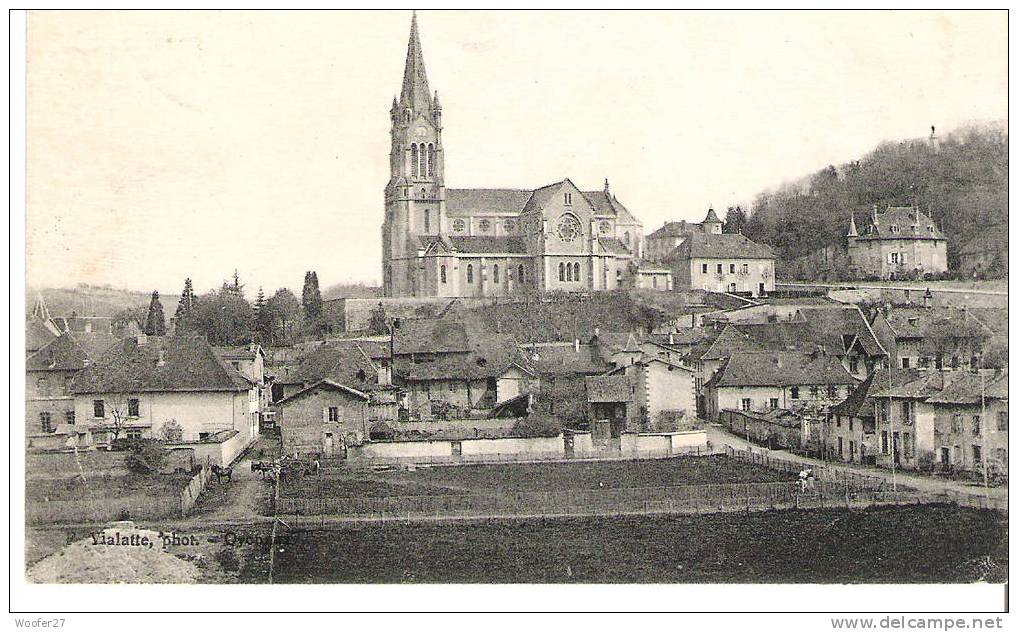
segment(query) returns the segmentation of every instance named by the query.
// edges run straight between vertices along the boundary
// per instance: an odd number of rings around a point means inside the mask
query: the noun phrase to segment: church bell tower
[[[444,173],[444,153],[442,145],[442,112],[437,93],[432,93],[429,88],[419,36],[416,13],[412,17],[402,88],[398,100],[394,97],[390,111],[390,178],[385,190],[385,217],[382,228],[383,254],[383,295],[395,297],[417,295],[420,271],[417,254],[423,243],[446,232]]]

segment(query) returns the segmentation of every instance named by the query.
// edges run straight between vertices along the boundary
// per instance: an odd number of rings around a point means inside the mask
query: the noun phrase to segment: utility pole
[[[989,448],[987,439],[988,439],[991,428],[986,417],[985,390],[985,375],[982,369],[982,357],[980,353],[979,360],[978,370],[980,378],[981,392],[981,414],[980,418],[981,422],[981,430],[983,433],[982,450],[981,455],[985,494],[989,496],[988,472]]]
[[[891,457],[892,491],[897,492],[896,481],[896,463],[897,457],[895,435],[894,431],[893,410],[892,383],[891,362],[889,362],[888,373],[888,409],[889,435]]]

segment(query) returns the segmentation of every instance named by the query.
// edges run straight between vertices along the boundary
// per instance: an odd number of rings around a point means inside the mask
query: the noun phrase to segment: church
[[[382,230],[384,296],[389,297],[492,297],[551,291],[584,292],[625,287],[637,282],[643,245],[643,226],[610,191],[607,179],[602,190],[584,191],[567,178],[536,189],[457,189],[445,187],[442,107],[437,94],[429,88],[415,14],[412,19],[402,88],[398,100],[394,97],[390,113],[391,125],[390,179],[385,188],[385,215]]]

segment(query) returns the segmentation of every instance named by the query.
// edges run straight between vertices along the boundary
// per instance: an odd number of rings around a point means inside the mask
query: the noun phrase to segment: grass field
[[[735,461],[722,456],[688,457],[660,460],[474,465],[420,468],[415,471],[397,470],[384,472],[354,471],[322,477],[320,494],[326,497],[381,497],[481,493],[495,491],[551,491],[581,489],[620,488],[790,481],[790,476],[760,466]],[[288,497],[313,497],[319,495],[319,482],[313,478],[281,484],[281,495]]]
[[[128,474],[123,476],[117,475],[93,475],[84,480],[79,476],[54,479],[30,479],[26,481],[26,500],[36,502],[77,500],[93,497],[107,497],[114,498],[137,494],[177,497],[188,483],[191,477],[185,474],[155,475]]]
[[[581,518],[423,524],[362,524],[321,531],[279,532],[274,565],[274,581],[280,583],[752,583],[920,583],[989,581],[1007,581],[1007,520],[1002,514],[941,505],[856,511],[777,511],[747,514],[659,517]],[[244,566],[254,570],[264,565],[265,551],[250,549]]]

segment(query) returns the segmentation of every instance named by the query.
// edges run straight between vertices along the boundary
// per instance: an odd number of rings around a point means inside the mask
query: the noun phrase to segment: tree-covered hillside
[[[884,143],[859,160],[836,167],[831,165],[801,180],[758,195],[751,208],[743,232],[752,239],[774,247],[786,268],[788,263],[828,246],[843,247],[850,216],[853,212],[858,229],[861,233],[869,223],[874,204],[880,211],[889,206],[916,205],[931,215],[947,236],[949,267],[957,266],[957,252],[968,242],[992,226],[1006,231],[1008,203],[1008,135],[1005,123],[965,127],[944,137],[936,148],[926,139]]]

